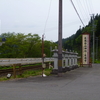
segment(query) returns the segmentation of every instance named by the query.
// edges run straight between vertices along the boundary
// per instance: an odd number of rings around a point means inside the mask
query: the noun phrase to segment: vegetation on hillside
[[[77,51],[81,57],[82,45],[82,34],[85,33],[89,33],[90,35],[90,48],[91,56],[92,58],[92,53],[93,49],[92,51],[93,45],[93,22],[92,18],[91,18],[87,26],[84,27],[77,30],[75,34],[74,34],[68,38],[63,39],[64,43],[63,41],[63,48],[65,49]],[[97,59],[99,59],[100,57],[100,53],[99,55],[100,49],[100,44],[99,46],[100,42],[100,15],[97,14],[94,19],[95,29],[94,27],[95,33],[95,58]],[[96,41],[96,38],[98,38],[98,41]],[[98,52],[96,52],[97,49]],[[97,58],[96,57],[97,54]]]

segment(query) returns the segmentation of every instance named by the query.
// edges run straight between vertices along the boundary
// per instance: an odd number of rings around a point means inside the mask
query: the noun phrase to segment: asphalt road
[[[32,77],[24,79],[16,79],[8,81],[2,82],[0,82],[0,100],[100,100],[100,64],[94,64],[92,68],[78,68],[74,70],[64,73],[62,77],[59,77],[55,75],[46,77],[36,76],[38,77]]]

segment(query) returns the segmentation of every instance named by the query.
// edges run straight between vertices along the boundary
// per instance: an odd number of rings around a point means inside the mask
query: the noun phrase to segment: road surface
[[[22,79],[15,79],[8,81],[0,82],[0,100],[100,100],[100,64],[94,64],[92,68],[86,68],[88,67],[83,68],[83,67],[64,73],[62,77],[59,77],[55,75],[50,76],[46,77],[43,77],[39,76]]]

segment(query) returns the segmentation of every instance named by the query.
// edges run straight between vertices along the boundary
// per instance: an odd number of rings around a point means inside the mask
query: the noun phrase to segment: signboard
[[[86,65],[84,64],[89,65],[90,61],[90,35],[87,33],[83,34],[82,35],[82,64],[84,65]]]

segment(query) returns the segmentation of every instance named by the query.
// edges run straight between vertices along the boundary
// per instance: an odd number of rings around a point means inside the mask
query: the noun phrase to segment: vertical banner
[[[83,35],[82,33],[82,64],[85,65],[89,65],[90,61],[90,35],[88,33],[84,33]]]

